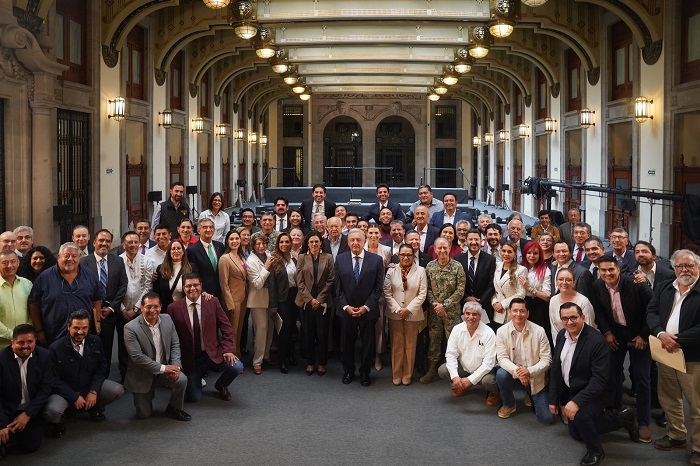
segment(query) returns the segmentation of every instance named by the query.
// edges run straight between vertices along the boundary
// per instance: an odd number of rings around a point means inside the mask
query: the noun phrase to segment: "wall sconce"
[[[257,144],[258,140],[257,133],[253,132],[251,132],[248,136],[248,142],[251,144]]]
[[[481,144],[481,139],[479,135],[473,137],[473,146],[476,147],[480,146]]]
[[[265,135],[260,135],[259,141],[260,145],[265,146],[267,145],[268,141],[268,137]]]
[[[245,138],[245,129],[241,128],[238,128],[233,132],[233,136],[234,140],[238,140],[238,141],[246,139]]]
[[[218,124],[220,125],[216,125],[216,135],[223,138],[227,136],[229,131],[229,126],[231,125],[225,124]]]
[[[556,120],[549,118],[545,118],[544,122],[545,124],[545,131],[548,135],[552,133],[557,131],[556,130],[555,126]]]
[[[580,126],[584,128],[588,128],[591,126],[595,126],[595,123],[593,121],[593,116],[595,113],[595,111],[586,108],[581,110],[579,116]]]
[[[507,141],[509,138],[509,132],[504,129],[500,129],[502,130],[499,130],[499,141]]]
[[[528,126],[524,124],[520,124],[517,128],[518,128],[518,134],[520,138],[524,138],[529,136],[529,126]]]
[[[192,131],[198,133],[203,133],[204,131],[204,121],[202,117],[198,117],[192,120],[193,126]]]
[[[653,100],[649,100],[646,98],[641,96],[635,99],[635,120],[640,123],[644,122],[648,119],[653,119],[653,115],[651,115],[651,104],[653,104]]]
[[[172,127],[172,110],[170,109],[164,109],[162,113],[160,111],[158,114],[158,125],[163,127],[167,129]]]
[[[484,136],[484,142],[487,144],[491,144],[489,143],[493,142],[493,134],[491,133],[485,133]]]
[[[122,121],[125,117],[125,99],[122,97],[117,97],[113,100],[108,100],[109,105],[109,109],[108,118],[112,118],[116,121]]]

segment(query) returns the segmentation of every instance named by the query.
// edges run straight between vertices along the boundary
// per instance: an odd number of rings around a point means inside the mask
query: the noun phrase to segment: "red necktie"
[[[577,253],[575,261],[578,262],[580,262],[582,259],[582,250],[579,246]]]

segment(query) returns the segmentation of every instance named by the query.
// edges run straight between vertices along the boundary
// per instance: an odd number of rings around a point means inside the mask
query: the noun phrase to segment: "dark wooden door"
[[[81,224],[89,227],[90,183],[90,165],[91,156],[90,151],[89,114],[58,109],[57,148],[57,205],[70,205],[72,209],[72,219],[61,224],[60,229],[61,243],[69,240],[73,225]]]
[[[209,198],[211,193],[210,180],[210,163],[200,163],[200,174],[199,191],[201,198],[201,202],[202,210],[208,209]]]
[[[142,161],[138,164],[127,164],[126,168],[127,174],[127,201],[128,217],[129,221],[135,223],[140,219],[145,217],[147,212],[146,207],[146,181],[147,177],[146,172],[146,168]]]
[[[700,195],[700,168],[684,166],[684,156],[680,156],[680,163],[674,167],[674,193],[682,195],[689,194]],[[688,249],[700,254],[700,245],[693,242],[681,232],[681,221],[683,213],[683,201],[674,201],[673,206],[672,237],[672,251],[683,248]]]
[[[631,214],[630,210],[624,210],[619,208],[619,201],[629,197],[618,194],[608,194],[608,201],[607,223],[606,228],[601,230],[606,232],[618,227],[624,228],[629,231],[629,222]],[[628,189],[631,187],[632,179],[631,166],[623,165],[621,166],[614,166],[609,169],[609,186],[615,188]]]
[[[565,213],[572,208],[579,208],[581,204],[581,191],[577,189],[565,189],[565,200],[564,205]],[[576,183],[581,181],[581,165],[567,165],[566,169],[567,171],[567,180]]]

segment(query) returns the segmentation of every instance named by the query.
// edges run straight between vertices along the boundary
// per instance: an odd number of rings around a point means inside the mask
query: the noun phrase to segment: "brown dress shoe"
[[[262,366],[260,365],[254,365],[253,367],[253,371],[255,375],[260,375],[262,371]]]
[[[486,405],[491,406],[495,406],[499,405],[500,401],[499,393],[489,392],[486,399]]]
[[[464,388],[460,386],[453,386],[451,395],[456,398],[464,396],[465,392]]]
[[[232,398],[230,393],[227,387],[222,387],[218,389],[219,397],[224,401],[231,401]]]

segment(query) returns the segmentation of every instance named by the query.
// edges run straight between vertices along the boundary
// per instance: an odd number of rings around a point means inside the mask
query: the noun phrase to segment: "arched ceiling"
[[[364,0],[253,0],[253,20],[274,31],[274,41],[315,93],[351,92],[356,93],[427,93],[445,66],[454,62],[456,49],[469,47],[474,27],[487,24],[498,1],[518,4],[519,18],[512,35],[504,39],[494,39],[487,57],[475,61],[471,71],[463,76],[450,92],[472,103],[495,97],[505,105],[509,102],[510,90],[517,87],[524,97],[532,96],[536,86],[532,71],[540,70],[553,92],[562,73],[563,51],[570,48],[578,55],[591,83],[597,83],[601,63],[606,63],[600,47],[601,19],[606,13],[613,23],[617,16],[629,26],[646,63],[654,63],[660,54],[663,21],[661,9],[656,0],[551,0],[539,7],[530,7],[513,0],[406,0],[377,3]],[[101,36],[105,63],[115,67],[119,51],[130,28],[148,16],[154,39],[153,59],[159,81],[163,80],[173,58],[181,50],[186,52],[191,87],[195,90],[206,70],[213,69],[215,93],[220,94],[230,82],[236,104],[244,93],[255,90],[256,96],[267,95],[266,88],[278,95],[289,95],[280,76],[272,72],[268,61],[257,57],[250,41],[237,38],[230,24],[232,6],[216,10],[207,7],[202,0],[120,0],[103,7]],[[45,9],[46,0],[38,2]]]

